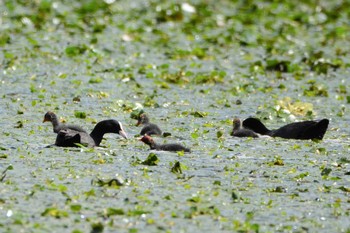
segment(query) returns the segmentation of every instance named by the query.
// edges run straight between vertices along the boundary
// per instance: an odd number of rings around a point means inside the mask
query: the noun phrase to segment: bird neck
[[[96,126],[90,134],[91,137],[94,141],[96,146],[100,146],[99,145],[101,142],[105,133],[100,131],[101,130],[96,129]]]
[[[247,118],[243,123],[243,125],[244,127],[252,130],[256,133],[258,133],[264,135],[268,135],[274,132],[270,130],[259,120],[254,118]]]
[[[156,149],[160,146],[155,142],[153,141],[148,141],[147,143],[150,147],[150,149]]]
[[[53,126],[54,130],[54,132],[58,132],[59,131],[59,127],[60,123],[57,118],[56,116],[51,116],[51,122]]]
[[[142,124],[144,124],[145,125],[150,123],[149,118],[148,117],[144,117],[142,120]]]
[[[154,143],[150,145],[150,148],[153,149],[157,149],[159,147],[158,144]]]
[[[239,122],[235,122],[233,125],[233,130],[236,131],[240,129],[241,129],[241,123]]]

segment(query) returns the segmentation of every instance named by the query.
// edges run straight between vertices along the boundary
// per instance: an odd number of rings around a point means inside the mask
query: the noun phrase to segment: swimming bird
[[[251,137],[255,138],[259,137],[259,135],[253,131],[249,129],[244,128],[242,127],[242,123],[240,119],[238,118],[234,118],[233,123],[233,129],[231,135],[231,136],[238,137]]]
[[[90,134],[84,132],[78,131],[71,129],[64,129],[59,131],[56,140],[55,145],[62,147],[76,147],[80,144],[89,147],[99,146],[105,133],[115,133],[120,135],[127,140],[127,135],[123,128],[121,123],[116,120],[110,119],[111,120],[106,120],[98,122]]]
[[[183,146],[179,144],[175,143],[163,144],[159,144],[154,141],[149,135],[145,135],[139,140],[141,141],[148,145],[149,145],[151,150],[168,151],[177,152],[179,151],[190,152],[190,149]]]
[[[274,130],[269,130],[259,119],[253,118],[248,118],[243,121],[243,127],[247,128],[254,131],[256,133],[263,135],[268,135],[272,137],[279,137],[287,139],[300,139],[304,140],[313,139],[317,139],[322,140],[327,129],[329,124],[329,119],[324,119],[317,121],[304,121],[292,123],[286,125]]]
[[[74,130],[80,132],[85,132],[86,134],[86,131],[80,127],[75,125],[67,125],[59,122],[58,118],[57,118],[56,114],[50,111],[48,111],[44,116],[43,124],[45,122],[51,122],[53,127],[53,131],[56,133],[57,133],[61,130],[68,130],[66,129]]]
[[[140,133],[140,135],[146,135],[144,134],[151,135],[162,135],[162,132],[158,125],[151,123],[148,117],[145,113],[143,113],[139,115],[137,124],[135,126],[144,125]]]

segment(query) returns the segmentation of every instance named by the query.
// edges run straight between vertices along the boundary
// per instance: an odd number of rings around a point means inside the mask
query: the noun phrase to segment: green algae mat
[[[32,0],[2,0],[0,6],[0,232],[63,232],[74,233],[93,232],[345,232],[350,233],[350,119],[349,115],[350,101],[350,1],[228,1],[176,1],[138,0],[134,1],[96,0],[68,1]],[[293,122],[326,118],[331,121],[323,141],[288,140],[277,138],[235,138],[230,136],[233,117],[258,117],[271,129]],[[90,132],[98,121],[112,118],[121,122],[129,136],[128,141],[115,134],[107,134],[98,148],[61,148],[52,146],[56,137],[49,123],[41,123],[47,111],[54,111],[62,122],[79,125]],[[153,123],[157,123],[168,136],[153,138],[160,143],[179,143],[191,148],[192,153],[151,151],[148,146],[139,141],[141,128],[136,126],[135,114],[142,110],[147,113]]]

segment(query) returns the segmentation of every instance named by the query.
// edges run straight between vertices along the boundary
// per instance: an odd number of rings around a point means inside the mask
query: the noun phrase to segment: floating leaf
[[[75,111],[74,114],[76,118],[85,119],[87,115],[86,114],[85,112],[79,111]]]
[[[345,192],[350,192],[350,187],[341,186],[340,188],[339,186],[339,189]]]
[[[283,160],[279,157],[276,157],[274,163],[274,165],[283,166],[284,164]]]
[[[291,114],[305,116],[313,112],[313,105],[310,103],[301,102],[299,101],[293,102],[291,98],[290,97],[286,97],[281,100],[280,99],[277,103],[280,108],[284,110],[288,110]]]
[[[328,97],[328,92],[325,86],[316,84],[316,82],[313,82],[313,79],[312,82],[309,82],[310,85],[309,88],[304,90],[304,94],[305,96],[314,97],[319,96]]]
[[[81,101],[81,97],[80,96],[76,96],[72,99],[74,103],[75,102],[80,102]]]
[[[171,167],[171,172],[174,173],[178,174],[182,174],[182,172],[181,165],[179,161],[176,161],[172,168]]]
[[[17,124],[13,127],[16,128],[23,128],[23,124],[24,125],[22,121],[17,121]]]
[[[157,14],[156,19],[158,23],[172,21],[182,21],[184,17],[184,15],[179,4],[176,4],[172,3],[171,5],[165,8],[163,8],[159,11],[158,12],[158,16]]]
[[[34,85],[36,84],[31,83],[30,86],[30,92],[33,93],[38,92],[38,90],[36,86]]]
[[[199,203],[201,200],[202,199],[198,196],[193,196],[193,197],[186,200],[189,202]]]
[[[154,166],[156,166],[158,164],[159,160],[156,154],[152,153],[150,153],[147,158],[147,159],[140,163],[143,165]]]
[[[92,189],[86,192],[83,193],[88,197],[92,196],[96,196],[95,191],[96,190]]]
[[[330,168],[324,168],[321,172],[321,176],[327,176],[331,173],[332,169]]]
[[[118,215],[124,215],[125,213],[123,209],[110,208],[106,208],[108,209],[104,210],[105,214],[104,215],[108,217]]]
[[[340,83],[338,92],[342,94],[346,94],[347,92],[346,86],[342,84],[341,85]]]
[[[76,229],[75,229],[71,232],[74,233],[83,233],[83,231]]]
[[[307,172],[303,173],[301,173],[293,178],[296,180],[298,180],[303,179],[308,176],[309,176],[309,173]]]
[[[326,154],[327,153],[326,148],[320,147],[321,148],[317,148],[316,151],[318,154]]]
[[[72,204],[71,206],[70,204],[70,209],[74,212],[79,212],[81,210],[82,206],[79,204]]]
[[[2,182],[6,176],[6,172],[9,170],[13,170],[13,166],[11,165],[10,165],[1,173],[0,178],[0,182]]]
[[[199,136],[199,134],[197,132],[193,132],[192,134],[191,132],[191,136],[193,139],[197,139]]]
[[[163,137],[168,137],[172,135],[170,132],[163,132],[163,136],[162,134]]]
[[[205,112],[195,111],[196,112],[192,112],[189,114],[195,117],[202,118],[208,115],[209,114]]]
[[[87,46],[85,45],[81,45],[79,46],[70,46],[65,49],[65,52],[67,56],[72,57],[77,56],[82,54],[87,50]]]
[[[278,186],[274,188],[269,190],[271,192],[284,193],[288,190],[287,189],[281,186]]]
[[[270,59],[266,61],[267,64],[266,69],[269,70],[284,72],[288,72],[289,71],[289,67],[291,62],[287,60]]]
[[[139,210],[129,210],[127,214],[129,216],[140,216],[146,214],[151,213],[151,211]]]
[[[213,185],[216,185],[221,186],[221,181],[217,180],[213,182]]]
[[[237,202],[239,198],[239,197],[234,190],[233,192],[232,190],[231,196],[234,202]]]
[[[350,96],[346,96],[347,102],[347,104],[350,104]]]
[[[104,227],[102,223],[100,222],[94,222],[96,223],[92,223],[91,226],[92,229],[91,229],[90,233],[102,233],[104,229]]]
[[[103,81],[103,79],[99,77],[97,78],[91,78],[89,81],[90,84],[102,83]]]
[[[2,33],[0,36],[0,47],[2,47],[7,44],[10,43],[11,40],[10,36],[6,33]]]
[[[67,78],[68,74],[66,73],[61,73],[57,76],[61,79],[63,79]]]
[[[135,228],[129,228],[128,233],[138,233],[139,231],[139,229]]]
[[[206,73],[197,73],[192,81],[196,84],[214,83],[221,83],[223,82],[226,75],[226,72],[222,71],[212,71],[212,72],[208,74]]]
[[[342,157],[339,159],[339,163],[349,163],[350,165],[350,159],[349,159],[346,157]]]
[[[185,152],[183,151],[178,151],[176,152],[178,156],[184,156],[185,154]]]
[[[53,207],[49,207],[48,209],[47,207],[41,215],[42,216],[49,216],[53,217],[58,218],[68,217],[69,216],[67,212],[62,210],[57,209],[59,208]]]
[[[218,130],[216,133],[217,138],[220,139],[223,135],[224,134],[222,130]]]
[[[124,181],[118,178],[115,178],[107,180],[103,180],[98,178],[96,182],[98,186],[106,186],[104,185],[111,186],[122,186],[124,185]],[[93,180],[92,183],[95,183]]]
[[[130,118],[132,119],[136,119],[137,121],[139,117],[143,112],[144,114],[144,110],[142,109],[137,109],[133,110],[130,114]]]

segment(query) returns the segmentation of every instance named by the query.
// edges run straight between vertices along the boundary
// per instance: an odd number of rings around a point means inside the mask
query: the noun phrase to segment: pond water
[[[284,3],[279,6],[269,2],[246,3],[192,1],[187,3],[172,3],[161,1],[92,1],[71,3],[40,1],[30,4],[14,1],[1,2],[0,75],[0,119],[1,135],[0,150],[0,232],[265,232],[349,232],[350,190],[349,85],[349,25],[343,22],[349,8],[342,1],[315,5],[310,1],[296,6],[292,3]],[[278,138],[234,138],[230,136],[233,117],[247,118],[251,116],[259,118],[271,129],[296,121],[330,118],[330,125],[322,141],[287,140]],[[90,132],[98,121],[111,118],[121,121],[130,138],[126,140],[115,134],[108,134],[98,148],[69,148],[47,147],[56,141],[51,124],[41,122],[46,111],[54,111],[62,121],[81,126]],[[191,147],[192,152],[184,154],[149,150],[139,139],[140,128],[130,116],[132,112],[141,108],[166,132],[171,133],[169,137],[154,137],[158,143],[175,142]],[[152,152],[159,159],[154,166],[142,164]],[[123,185],[108,184],[112,179],[118,179]],[[78,118],[79,113],[86,113],[86,118]],[[181,169],[172,169],[178,161]],[[341,15],[333,13],[341,9]]]

